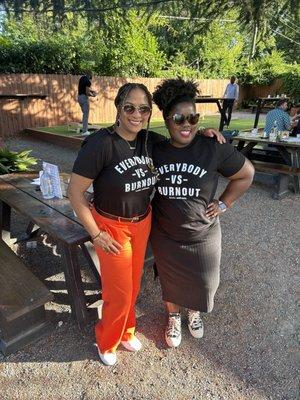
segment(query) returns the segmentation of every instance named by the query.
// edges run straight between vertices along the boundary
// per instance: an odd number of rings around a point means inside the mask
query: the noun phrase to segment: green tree
[[[164,54],[159,50],[156,37],[149,29],[156,21],[155,15],[150,19],[134,10],[128,12],[126,25],[120,18],[107,17],[110,22],[111,27],[109,35],[106,35],[106,41],[107,49],[106,56],[101,66],[101,70],[107,75],[134,76],[159,76],[162,69],[166,61]]]

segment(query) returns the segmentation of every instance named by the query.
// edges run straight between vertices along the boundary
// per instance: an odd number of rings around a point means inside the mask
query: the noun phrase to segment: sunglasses
[[[184,124],[185,121],[188,121],[190,125],[195,125],[198,123],[200,115],[199,113],[186,115],[178,113],[177,113],[172,116],[166,118],[168,119],[172,119],[172,120],[176,125],[180,125]]]
[[[136,110],[142,115],[149,114],[151,111],[151,107],[146,105],[135,106],[131,104],[127,104],[127,105],[122,106],[123,111],[127,114],[133,114],[135,111]]]

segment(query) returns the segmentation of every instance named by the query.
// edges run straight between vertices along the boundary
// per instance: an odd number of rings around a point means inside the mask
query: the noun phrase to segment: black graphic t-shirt
[[[149,167],[153,162],[152,157],[153,144],[166,138],[154,132],[148,131],[148,150],[149,158],[147,157],[145,146],[146,130],[140,131],[135,142],[128,142],[122,138],[117,133],[112,132],[108,129],[101,129],[85,139],[76,159],[73,168],[73,172],[87,178],[93,179],[94,197],[95,208],[114,215],[128,218],[145,213],[150,203],[150,196],[156,181],[156,176]],[[136,147],[132,150],[130,147]]]
[[[159,143],[154,147],[153,158],[154,163],[159,173],[159,178],[153,203],[154,220],[155,226],[175,240],[182,241],[191,241],[199,239],[203,230],[208,228],[216,220],[207,218],[205,214],[206,207],[214,197],[217,187],[219,174],[227,177],[233,175],[241,169],[245,161],[245,157],[229,144],[219,144],[213,139],[197,135],[188,146],[181,148],[174,147],[167,141]]]

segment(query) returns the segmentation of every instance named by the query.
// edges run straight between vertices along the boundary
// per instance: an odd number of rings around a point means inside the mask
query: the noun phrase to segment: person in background
[[[292,123],[293,128],[291,134],[291,136],[296,136],[300,134],[300,116],[299,114],[297,121],[296,119],[293,125]]]
[[[242,196],[251,185],[254,173],[253,165],[230,144],[220,144],[215,140],[196,134],[199,115],[196,111],[195,100],[198,91],[195,82],[179,79],[170,79],[162,82],[153,93],[153,100],[162,112],[170,137],[169,141],[161,141],[153,147],[153,160],[159,175],[153,202],[153,215],[151,237],[151,243],[168,315],[168,319],[165,332],[165,339],[169,347],[177,347],[181,341],[181,308],[188,308],[188,327],[192,336],[199,339],[203,336],[203,325],[200,312],[211,313],[214,303],[214,297],[218,287],[220,278],[221,234],[219,216],[232,207],[238,198]],[[226,177],[228,182],[224,190],[218,198],[215,198],[219,175]]]
[[[292,136],[296,136],[300,134],[300,104],[297,104],[296,106],[295,104],[291,111],[291,115],[292,121],[291,119],[292,127],[293,128],[290,135]]]
[[[88,130],[89,107],[89,97],[95,97],[97,93],[93,90],[91,88],[91,84],[92,76],[91,72],[87,72],[86,74],[82,76],[79,80],[78,87],[78,102],[81,108],[83,114],[82,125],[82,135],[85,136],[89,135],[90,133]]]
[[[101,267],[102,297],[103,301],[102,318],[95,326],[95,333],[99,356],[105,365],[114,365],[117,360],[116,350],[121,343],[129,351],[139,351],[143,346],[135,334],[135,303],[138,296],[145,254],[151,223],[151,211],[150,200],[157,176],[152,160],[153,144],[167,138],[149,130],[149,124],[152,112],[152,96],[145,85],[137,83],[126,83],[119,90],[115,100],[117,112],[115,124],[108,128],[103,128],[87,137],[84,142],[75,162],[68,190],[68,196],[76,214],[90,235],[99,259]],[[94,196],[92,209],[85,196],[85,192],[93,182]],[[206,129],[203,134],[209,136],[216,135],[221,142],[225,140],[219,133],[211,129]]]
[[[233,76],[230,78],[230,82],[226,87],[224,94],[223,109],[226,116],[225,125],[229,126],[230,124],[233,107],[235,105],[237,105],[239,97],[239,86],[236,82],[236,78],[237,77]],[[227,116],[226,114],[227,111]]]
[[[288,107],[288,101],[285,99],[280,99],[277,103],[276,108],[268,112],[266,116],[265,128],[265,132],[269,135],[276,121],[276,123],[278,131],[283,131],[290,130],[291,126],[291,120],[289,115],[287,111]]]

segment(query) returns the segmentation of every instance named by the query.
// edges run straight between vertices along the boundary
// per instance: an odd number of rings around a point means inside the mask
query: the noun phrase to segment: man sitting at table
[[[269,135],[274,125],[275,121],[277,126],[278,131],[285,131],[290,129],[291,127],[291,122],[289,114],[287,113],[288,103],[286,99],[282,99],[278,101],[276,108],[268,112],[266,116],[265,132]]]

